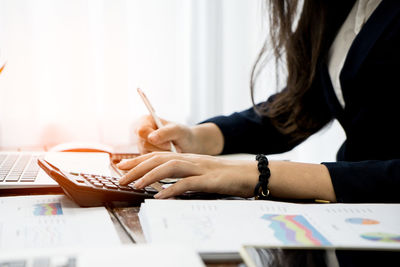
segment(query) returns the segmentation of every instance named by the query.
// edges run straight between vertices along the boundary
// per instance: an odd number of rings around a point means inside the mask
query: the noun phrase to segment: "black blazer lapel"
[[[374,45],[384,30],[400,11],[400,7],[399,0],[383,0],[374,12],[356,37],[351,46],[342,69],[340,76],[341,83],[343,88],[346,82],[354,77],[358,70],[369,53],[370,50]]]

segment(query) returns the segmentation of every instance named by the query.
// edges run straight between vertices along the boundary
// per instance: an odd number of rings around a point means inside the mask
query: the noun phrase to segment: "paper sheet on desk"
[[[211,200],[155,200],[151,199],[142,204],[139,216],[147,242],[155,243],[176,242],[188,245],[201,253],[225,253],[238,252],[242,244],[278,246],[355,248],[370,249],[400,249],[400,204],[296,204],[271,201]]]
[[[86,246],[100,246],[104,245],[121,244],[113,224],[107,211],[104,207],[88,208],[80,208],[64,195],[43,195],[39,196],[0,197],[0,250],[11,249],[55,247],[60,247],[80,245]]]
[[[198,254],[186,247],[182,246],[174,246],[168,245],[164,246],[150,245],[125,245],[121,246],[112,245],[103,247],[101,251],[97,248],[81,246],[43,249],[30,249],[9,251],[6,253],[0,253],[0,266],[27,267],[89,267],[93,266],[98,267],[122,266],[171,267],[205,267]]]

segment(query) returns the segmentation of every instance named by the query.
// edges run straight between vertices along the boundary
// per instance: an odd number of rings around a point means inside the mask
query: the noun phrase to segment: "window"
[[[43,0],[39,1],[19,0],[0,1],[0,48],[7,61],[7,65],[0,78],[0,103],[1,147],[30,146],[51,146],[57,143],[75,140],[97,142],[112,144],[123,144],[131,142],[134,121],[141,115],[147,114],[146,109],[137,96],[136,87],[140,86],[147,94],[160,114],[165,117],[184,122],[189,114],[189,94],[187,85],[189,53],[188,48],[189,16],[190,2],[183,0],[152,0],[140,1],[118,0]]]
[[[183,123],[193,124],[214,115],[228,114],[251,106],[249,87],[250,71],[265,36],[265,27],[262,20],[261,0],[29,0],[0,0],[0,53],[7,61],[7,65],[0,77],[0,146],[4,148],[27,147],[50,147],[59,143],[71,141],[85,141],[116,145],[135,144],[134,129],[137,119],[148,112],[135,91],[137,87],[142,87],[161,117]],[[289,159],[308,161],[333,160],[335,151],[345,136],[335,123],[329,131],[324,131],[290,154]],[[264,73],[269,73],[258,94],[260,100],[276,91],[273,65]],[[329,147],[325,145],[332,136],[340,136]]]

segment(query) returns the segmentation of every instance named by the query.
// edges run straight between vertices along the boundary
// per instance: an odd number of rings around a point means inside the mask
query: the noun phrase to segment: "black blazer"
[[[371,16],[353,42],[340,75],[345,107],[341,106],[334,92],[327,68],[326,60],[321,58],[314,83],[306,99],[314,103],[312,113],[323,118],[328,123],[336,118],[342,126],[346,134],[346,139],[337,154],[337,162],[324,162],[330,173],[338,202],[400,202],[400,133],[398,129],[400,120],[400,0],[383,0]],[[204,122],[215,122],[222,131],[225,140],[223,153],[260,153],[271,154],[285,152],[293,148],[288,139],[277,131],[267,118],[258,116],[252,108],[226,116],[218,116]],[[332,43],[337,33],[355,2],[349,0],[339,1],[332,1],[331,15],[328,24],[328,43]]]

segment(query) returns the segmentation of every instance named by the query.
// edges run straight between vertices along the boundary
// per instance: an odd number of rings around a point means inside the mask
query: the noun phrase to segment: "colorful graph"
[[[33,213],[35,216],[54,215],[62,215],[63,213],[62,208],[60,203],[43,203],[41,204],[35,204]]]
[[[321,245],[328,246],[332,244],[314,228],[303,216],[299,215],[285,215],[269,214],[265,214],[261,218],[271,222],[270,227],[274,232],[274,236],[279,240],[285,245],[304,245],[321,246]]]
[[[365,233],[360,236],[363,238],[371,241],[380,242],[390,242],[400,243],[400,235],[396,234],[385,233],[379,232],[373,232],[369,233]]]
[[[370,225],[379,224],[379,221],[371,219],[363,218],[348,218],[344,221],[351,224],[364,225]]]

